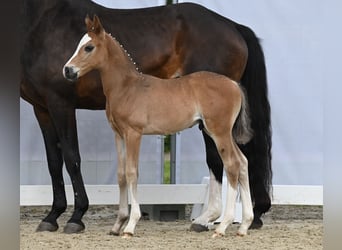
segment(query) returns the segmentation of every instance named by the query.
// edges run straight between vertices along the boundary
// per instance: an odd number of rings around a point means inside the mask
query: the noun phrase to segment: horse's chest
[[[133,128],[139,130],[140,130],[145,126],[146,122],[146,114],[143,112],[138,112],[138,110],[131,109],[131,107],[126,108],[119,105],[119,106],[115,107],[110,110],[109,111],[108,106],[106,110],[108,120],[111,126],[114,131],[120,134],[124,134],[126,129],[130,128]]]

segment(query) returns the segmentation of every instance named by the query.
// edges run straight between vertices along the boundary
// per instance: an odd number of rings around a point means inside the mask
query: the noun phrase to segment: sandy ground
[[[234,236],[239,225],[232,225],[228,228],[224,237],[212,239],[213,231],[198,233],[189,231],[190,221],[186,220],[169,222],[153,221],[142,219],[138,223],[135,236],[130,239],[124,239],[120,237],[108,235],[115,219],[116,207],[112,206],[91,206],[84,217],[86,229],[83,233],[71,235],[62,234],[62,229],[73,207],[68,208],[67,212],[61,216],[58,222],[60,227],[56,233],[44,232],[36,233],[35,230],[40,221],[48,211],[48,207],[21,207],[20,232],[20,249],[46,250],[53,249],[147,249],[214,249],[221,250],[226,249],[233,250],[238,249],[242,250],[255,249],[277,249],[282,250],[303,249],[314,250],[323,248],[322,242],[323,234],[323,208],[319,206],[273,206],[270,212],[263,216],[264,224],[263,228],[259,230],[249,230],[248,235],[244,237]]]

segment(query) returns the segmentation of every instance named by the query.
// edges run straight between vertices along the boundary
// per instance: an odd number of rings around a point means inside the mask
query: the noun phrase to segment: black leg
[[[43,220],[38,227],[36,231],[55,231],[58,229],[57,218],[66,210],[67,204],[65,193],[63,177],[62,172],[63,163],[63,159],[61,150],[59,146],[59,139],[55,128],[53,124],[50,116],[47,110],[41,108],[35,105],[34,110],[35,114],[40,126],[43,136],[46,150],[49,172],[51,177],[53,190],[53,202],[51,210],[47,216]]]
[[[74,212],[64,228],[64,233],[75,233],[82,232],[85,228],[82,218],[88,208],[89,204],[81,173],[81,161],[79,152],[77,132],[75,113],[75,109],[60,102],[58,106],[50,107],[51,112],[54,123],[57,129],[58,135],[59,135],[62,152],[67,171],[71,179],[74,195]],[[57,102],[54,102],[55,105]]]
[[[208,167],[213,173],[216,179],[219,183],[222,183],[223,171],[223,163],[219,154],[216,147],[215,143],[209,135],[207,135],[202,129],[202,132],[205,144],[206,150],[206,159]]]

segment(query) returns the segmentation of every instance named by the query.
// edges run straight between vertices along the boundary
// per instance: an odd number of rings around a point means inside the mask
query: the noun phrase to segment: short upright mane
[[[132,57],[127,51],[124,47],[115,37],[110,34],[112,33],[107,33],[119,46],[125,53],[131,62],[134,64],[137,71],[142,74],[142,73],[137,66],[135,61],[134,61]]]

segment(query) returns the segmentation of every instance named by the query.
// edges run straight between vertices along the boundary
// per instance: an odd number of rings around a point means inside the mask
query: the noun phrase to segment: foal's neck
[[[119,91],[120,89],[129,87],[132,83],[132,80],[139,78],[142,74],[138,70],[135,63],[127,52],[119,42],[109,34],[106,34],[107,44],[108,58],[108,62],[106,62],[104,67],[100,71],[103,84],[104,93],[112,90]]]

